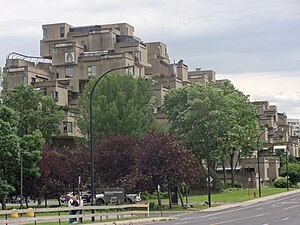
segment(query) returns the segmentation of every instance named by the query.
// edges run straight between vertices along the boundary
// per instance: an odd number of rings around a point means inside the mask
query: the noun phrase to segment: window
[[[43,31],[43,39],[46,39],[47,37],[47,29],[44,28]]]
[[[139,67],[137,67],[137,73],[138,77],[141,77],[142,73],[141,75],[141,68]]]
[[[87,70],[88,68],[88,76],[95,76],[96,74],[96,66],[88,66]]]
[[[72,78],[73,76],[73,68],[71,67],[66,67],[65,72],[65,77],[68,78]]]
[[[24,77],[23,80],[24,86],[27,87],[28,85],[28,77]]]
[[[51,44],[50,42],[49,47],[49,54],[52,54],[52,49],[53,51],[54,44]]]
[[[60,37],[64,37],[65,33],[65,28],[64,27],[60,27]]]
[[[64,121],[63,124],[64,133],[72,133],[73,131],[73,126],[72,122]]]
[[[140,51],[136,51],[135,53],[134,51],[135,61],[136,61],[140,62],[141,58],[141,52]]]
[[[52,91],[51,94],[51,98],[54,99],[55,102],[58,102],[58,92],[56,91]]]
[[[31,83],[35,83],[36,82],[36,78],[31,77],[33,78],[31,78]]]
[[[65,52],[65,62],[74,62],[74,52]]]

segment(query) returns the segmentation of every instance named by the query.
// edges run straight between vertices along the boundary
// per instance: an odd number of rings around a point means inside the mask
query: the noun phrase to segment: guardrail
[[[14,225],[32,223],[37,224],[41,224],[44,222],[58,222],[59,225],[62,221],[67,221],[71,218],[76,218],[78,224],[81,218],[83,222],[92,220],[92,217],[96,221],[102,221],[106,219],[113,218],[119,220],[126,217],[141,216],[149,217],[149,204],[131,204],[129,205],[122,205],[100,206],[67,207],[47,208],[34,208],[14,210],[4,210],[0,211],[0,224],[7,225]],[[74,215],[69,215],[70,210],[77,210],[77,213]]]

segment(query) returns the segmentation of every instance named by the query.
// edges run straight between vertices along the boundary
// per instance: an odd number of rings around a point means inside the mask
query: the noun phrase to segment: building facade
[[[160,111],[164,97],[171,89],[178,88],[191,83],[216,83],[215,72],[211,70],[202,71],[200,68],[195,71],[188,71],[188,66],[181,61],[171,63],[168,54],[167,45],[161,42],[155,42],[145,43],[139,38],[134,36],[134,27],[126,23],[84,26],[82,27],[75,27],[66,23],[58,23],[42,25],[43,37],[40,43],[40,57],[27,56],[17,53],[12,53],[8,55],[4,71],[8,78],[8,86],[11,90],[17,85],[22,83],[26,86],[31,85],[37,90],[42,91],[46,96],[51,96],[58,105],[62,106],[66,106],[70,109],[67,116],[61,127],[62,139],[71,139],[75,137],[81,136],[80,132],[77,127],[75,118],[78,114],[77,103],[77,99],[83,93],[85,84],[94,76],[100,75],[113,68],[123,67],[129,65],[133,66],[133,69],[121,70],[119,72],[125,74],[129,73],[136,77],[150,77],[153,81],[153,93],[156,98],[155,116],[158,123],[167,124],[166,118]]]

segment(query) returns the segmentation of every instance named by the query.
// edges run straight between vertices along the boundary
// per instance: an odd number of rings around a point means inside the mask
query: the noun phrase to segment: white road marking
[[[280,219],[283,221],[291,219],[288,217],[286,218]]]
[[[212,217],[208,219],[212,220],[215,219],[219,219],[219,217]]]
[[[187,217],[180,219],[181,220],[188,220],[193,218],[191,217]]]

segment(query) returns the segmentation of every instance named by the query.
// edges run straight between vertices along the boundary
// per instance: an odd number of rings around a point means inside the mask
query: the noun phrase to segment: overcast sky
[[[0,21],[0,66],[4,66],[7,54],[14,51],[28,55],[39,56],[39,41],[42,37],[42,24],[65,22],[73,26],[96,25],[125,22],[135,27],[135,36],[140,37],[144,42],[159,41],[166,43],[171,62],[183,59],[191,71],[198,67],[215,70],[217,74],[217,79],[229,78],[237,88],[246,94],[249,94],[252,100],[267,100],[278,106],[278,111],[287,113],[290,118],[300,118],[300,0],[187,0],[183,1],[173,0],[111,0],[107,1],[93,0],[11,0],[9,1],[0,1],[1,14]]]

